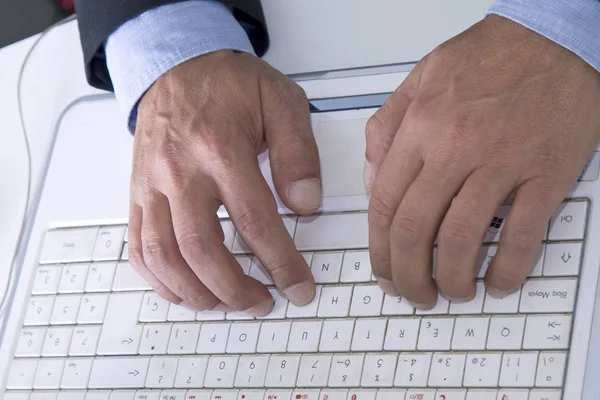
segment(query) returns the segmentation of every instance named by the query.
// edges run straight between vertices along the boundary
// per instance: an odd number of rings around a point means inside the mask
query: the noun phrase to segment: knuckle
[[[153,288],[156,293],[157,294],[162,298],[167,301],[174,303],[178,303],[181,299],[180,299],[169,290],[164,284],[159,282],[159,283],[154,286]]]
[[[474,247],[481,241],[481,238],[473,224],[463,220],[453,220],[443,225],[439,235],[439,242],[441,246],[449,246],[455,248],[464,249]]]
[[[538,232],[538,228],[532,225],[526,224],[517,224],[504,230],[501,235],[501,247],[504,247],[513,254],[521,254],[519,255],[533,254],[537,248],[542,244],[541,236]]]
[[[264,212],[257,208],[250,208],[241,213],[240,217],[237,219],[236,228],[243,238],[247,240],[259,239],[265,235],[268,231],[268,227],[266,223],[266,216]]]
[[[400,244],[404,246],[414,246],[419,244],[423,239],[423,224],[420,218],[415,217],[405,214],[396,216],[392,224],[390,233],[392,238],[392,242]]]
[[[190,233],[188,234],[182,234],[178,240],[179,245],[179,249],[184,259],[192,259],[197,260],[210,255],[213,250],[221,243],[213,238],[217,235],[207,235],[199,233]]]
[[[129,263],[135,267],[143,267],[145,264],[143,254],[143,252],[141,248],[137,246],[133,246],[130,242],[129,244],[128,249],[129,254],[128,257]]]
[[[172,262],[175,251],[174,249],[170,249],[161,242],[159,238],[148,238],[143,241],[143,258],[146,264],[154,273],[159,274],[169,269]]]
[[[212,293],[208,293],[204,294],[200,293],[194,293],[185,299],[185,301],[191,304],[195,305],[201,310],[211,310],[217,306],[220,302]]]
[[[369,202],[368,212],[369,224],[374,227],[379,228],[388,228],[390,225],[396,211],[395,202],[391,194],[381,189],[375,189]]]
[[[367,139],[375,135],[377,135],[382,131],[383,127],[383,122],[380,117],[378,112],[377,112],[371,116],[366,123],[365,132]]]
[[[290,281],[298,275],[298,273],[288,259],[283,257],[280,257],[275,259],[271,260],[266,264],[264,264],[264,268],[274,281]],[[291,284],[295,282],[290,282]]]

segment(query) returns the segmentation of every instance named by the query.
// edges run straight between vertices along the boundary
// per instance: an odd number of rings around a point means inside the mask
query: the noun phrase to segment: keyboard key
[[[268,286],[273,285],[273,281],[262,265],[258,258],[254,257],[253,256],[250,268],[249,276],[255,279],[263,284]]]
[[[300,364],[297,382],[297,386],[304,387],[326,387],[328,381],[332,357],[331,355],[303,355]]]
[[[477,271],[478,271],[477,278],[483,279],[497,252],[497,245],[482,245],[479,251],[476,261]]]
[[[152,290],[151,286],[133,269],[128,262],[118,262],[112,287],[112,291],[131,291]]]
[[[160,399],[158,400],[186,400],[187,391],[183,390],[163,390],[160,394]],[[154,400],[152,399],[142,399],[145,400]]]
[[[247,389],[243,389],[238,392],[238,395],[237,400],[264,400],[265,396],[265,390]],[[197,400],[197,399],[189,399],[189,391],[188,394],[188,399],[185,400]],[[210,398],[207,400],[211,400]],[[202,400],[203,399],[199,399],[198,400]]]
[[[546,256],[544,264],[543,275],[546,276],[575,276],[579,274],[579,269],[583,243],[553,243],[547,245]]]
[[[139,349],[139,353],[144,355],[163,354],[167,354],[167,348],[172,326],[171,324],[146,324],[143,329],[143,331]]]
[[[37,269],[32,290],[32,294],[36,295],[47,294],[56,294],[58,290],[58,286],[62,272],[62,266],[41,266]]]
[[[33,385],[34,389],[59,389],[65,363],[65,359],[41,359],[38,364]]]
[[[441,389],[436,392],[436,399],[453,400],[465,400],[466,395],[467,391],[462,389]]]
[[[222,220],[220,222],[224,235],[224,239],[223,243],[226,248],[231,251],[233,247],[234,239],[237,234],[236,233],[234,225],[233,225],[232,221],[228,220]]]
[[[152,357],[149,364],[145,385],[148,388],[172,388],[174,385],[175,376],[177,371],[178,358],[174,357]]]
[[[292,394],[292,399],[313,400],[319,400],[320,390],[316,389],[301,389],[294,391]],[[238,400],[240,400],[239,397]]]
[[[355,324],[351,347],[352,351],[382,351],[385,334],[386,331],[387,319],[358,319]]]
[[[196,351],[200,329],[200,324],[177,324],[172,326],[167,352],[169,354],[194,354]]]
[[[376,400],[377,390],[365,389],[351,389],[350,391],[349,389],[347,400]]]
[[[129,247],[127,241],[124,245],[121,253],[120,260],[127,261],[129,260]]]
[[[432,360],[431,370],[429,376],[429,387],[462,387],[463,373],[465,365],[466,354],[462,353],[435,353]]]
[[[536,387],[552,387],[559,388],[563,386],[563,382],[567,356],[566,352],[542,352],[539,356],[538,369],[536,379]]]
[[[269,356],[261,356],[254,355],[250,356],[241,356],[238,363],[234,385],[237,387],[248,387],[255,388],[263,386],[265,379],[269,360]]]
[[[278,290],[274,288],[269,288],[269,291],[273,299],[274,303],[273,310],[266,316],[257,318],[262,320],[269,319],[284,319],[286,314],[287,308],[289,304],[288,300],[282,296]]]
[[[449,314],[460,315],[477,314],[481,314],[482,312],[485,296],[486,298],[486,292],[484,284],[482,281],[478,281],[476,285],[476,293],[475,297],[471,301],[463,303],[455,303],[451,302],[449,309]]]
[[[561,390],[533,390],[530,392],[529,399],[527,400],[561,400],[562,398],[562,394]]]
[[[356,285],[354,288],[352,298],[350,312],[350,316],[354,316],[358,317],[363,316],[377,316],[381,315],[381,311],[384,293],[377,285]]]
[[[293,394],[292,390],[267,390],[264,398],[268,400],[291,400],[292,392]]]
[[[45,357],[54,357],[67,356],[70,345],[71,338],[73,334],[73,327],[59,327],[61,328],[52,327],[47,330],[42,350],[41,355]]]
[[[208,363],[209,357],[205,356],[203,357],[182,357],[179,361],[176,375],[174,385],[177,388],[199,388],[203,386],[204,379]]]
[[[567,315],[529,315],[527,318],[523,348],[528,350],[543,349],[567,349],[569,344],[572,317]]]
[[[87,227],[85,228],[61,229],[48,231],[45,236],[43,246],[40,257],[40,264],[52,264],[68,262],[82,262],[91,261],[97,235],[98,227]]]
[[[132,293],[114,293],[110,295],[103,327],[98,345],[97,353],[100,355],[122,355],[137,354],[143,328],[143,325],[137,324],[139,312],[143,297],[143,293],[139,292]]]
[[[449,301],[441,296],[442,295],[438,295],[438,299],[435,307],[429,310],[425,310],[417,309],[416,312],[417,315],[441,315],[448,314],[449,306]]]
[[[384,345],[384,349],[388,351],[415,351],[419,334],[421,319],[417,318],[399,318],[397,319],[389,319]]]
[[[319,318],[340,317],[347,317],[349,313],[349,308],[351,300],[353,286],[326,286],[322,288],[321,293],[318,314]]]
[[[54,303],[50,319],[50,324],[54,325],[75,324],[79,310],[82,297],[81,295],[65,295],[61,296],[57,296]]]
[[[128,358],[97,358],[94,360],[88,386],[91,389],[110,389],[133,388],[143,388],[150,361],[150,357],[142,357],[141,356]]]
[[[170,303],[168,312],[167,317],[167,321],[178,322],[191,322],[196,320],[196,316],[197,312],[176,304]]]
[[[361,385],[363,387],[393,387],[394,376],[396,368],[397,359],[397,355],[383,353],[385,354],[368,354],[365,356],[364,367],[362,372]]]
[[[450,346],[451,342],[454,324],[454,318],[423,318],[421,325],[418,343],[418,348],[420,351],[435,350],[450,350]]]
[[[521,348],[525,323],[525,316],[512,316],[510,317],[491,317],[490,324],[487,345],[488,350],[517,350]]]
[[[489,317],[472,317],[470,318],[457,318],[455,323],[452,344],[452,350],[484,350],[486,345],[488,335]]]
[[[80,307],[77,318],[77,324],[100,324],[103,322],[105,313],[109,298],[109,294],[90,294],[82,296]]]
[[[321,335],[321,340],[319,346],[319,352],[342,351],[349,351],[351,344],[354,325],[354,320],[325,320],[323,324],[323,329]]]
[[[224,312],[209,310],[204,310],[206,311],[201,311],[196,314],[196,320],[199,321],[217,321],[224,320],[225,318],[225,314]]]
[[[488,227],[484,241],[486,243],[495,243],[499,242],[500,236],[506,220],[510,211],[511,206],[500,206],[494,217],[490,223]]]
[[[288,352],[317,352],[322,329],[322,321],[310,321],[293,321],[291,327],[290,336],[288,346]]]
[[[345,354],[341,355],[333,355],[329,379],[329,387],[351,387],[356,385],[360,380],[363,368],[364,356],[363,354]]]
[[[502,359],[502,353],[469,353],[466,360],[464,377],[463,382],[463,386],[468,387],[495,387],[498,385],[498,381]],[[493,398],[495,400],[495,394]]]
[[[260,327],[260,323],[256,322],[251,323],[233,323],[230,328],[229,337],[227,344],[226,352],[231,354],[248,353],[255,353]]]
[[[321,294],[322,286],[318,285],[316,287],[316,293],[314,299],[308,305],[302,306],[297,306],[290,302],[287,307],[286,316],[288,318],[314,318],[317,316],[317,312],[319,304]]]
[[[562,203],[557,209],[551,218],[548,238],[552,241],[571,240],[581,240],[584,238],[587,213],[587,202],[581,201]]]
[[[61,389],[87,389],[87,386],[93,362],[93,359],[89,358],[71,358],[66,361],[61,383]]]
[[[319,400],[347,400],[347,395],[348,391],[347,390],[333,389],[325,389],[320,392]]]
[[[346,249],[363,249],[368,247],[368,227],[367,212],[361,213],[331,214],[327,215],[299,217],[294,238],[294,242],[300,251],[313,250]]]
[[[117,265],[117,262],[104,262],[102,263],[92,263],[90,267],[85,286],[85,292],[110,292]]]
[[[29,400],[30,396],[30,392],[26,392],[22,391],[22,392],[15,391],[11,391],[9,392],[4,392],[3,395],[3,400]]]
[[[523,313],[565,312],[572,312],[574,308],[574,304],[577,284],[577,279],[533,279],[525,282],[522,290],[523,294],[521,300],[519,311]]]
[[[522,295],[520,290],[501,299],[492,297],[488,294],[486,294],[484,307],[483,312],[487,314],[514,314],[518,312],[520,296]]]
[[[262,353],[281,353],[286,351],[292,323],[292,321],[283,321],[279,322],[263,322],[261,326],[257,347],[257,352]]]
[[[416,353],[414,354],[401,354],[399,355],[395,378],[394,385],[400,387],[426,387],[429,375],[430,366],[432,357],[432,353]]]
[[[59,392],[57,391],[36,391],[31,393],[29,400],[59,400],[58,398]],[[119,400],[121,399],[117,399],[115,400]]]
[[[394,389],[380,389],[377,394],[376,400],[392,400],[405,399],[406,390]]]
[[[26,328],[21,331],[19,337],[17,347],[15,351],[15,357],[39,357],[45,340],[46,328]]]
[[[370,282],[372,273],[369,255],[368,251],[346,251],[343,256],[343,260],[340,281],[344,283],[365,282]]]
[[[157,293],[153,292],[145,292],[143,300],[139,318],[139,322],[166,322],[170,304],[168,301],[160,297]]]
[[[198,354],[224,354],[226,349],[231,323],[205,323],[201,326],[197,350]]]
[[[311,271],[316,283],[320,284],[331,283],[337,283],[340,279],[341,267],[343,252],[335,252],[333,253],[314,253],[311,264]]]
[[[300,355],[272,355],[270,358],[265,381],[265,387],[294,387],[297,377],[300,361]]]
[[[474,389],[476,390],[470,389],[472,390],[468,390],[466,400],[497,400],[497,390],[487,389]]]
[[[7,389],[32,389],[36,371],[38,364],[38,359],[18,359],[12,361],[6,385]]]
[[[102,327],[100,326],[77,326],[74,331],[70,346],[69,353],[70,356],[92,356],[96,354],[96,350]]]
[[[394,316],[399,315],[410,315],[414,314],[414,309],[410,303],[406,299],[399,297],[391,296],[385,293],[381,314],[384,315]]]
[[[523,353],[505,353],[503,356],[499,385],[502,387],[533,387],[535,378],[538,354],[537,352],[525,352]]]
[[[93,261],[100,261],[117,260],[120,258],[126,226],[117,226],[101,227],[98,232],[94,249],[93,256]]]
[[[28,304],[24,322],[24,325],[28,326],[33,325],[48,325],[49,323],[55,299],[55,296],[38,296],[30,298]]]

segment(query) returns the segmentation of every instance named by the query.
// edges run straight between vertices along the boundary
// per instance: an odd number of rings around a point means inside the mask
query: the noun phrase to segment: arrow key
[[[544,276],[575,276],[579,274],[580,263],[582,250],[582,242],[577,243],[552,243],[547,245],[543,271]]]
[[[528,350],[541,349],[567,349],[569,345],[569,341],[572,317],[567,315],[528,315],[526,323],[526,327],[523,348]]]
[[[143,388],[150,359],[149,357],[138,357],[129,358],[121,357],[98,358],[94,360],[88,386],[91,389],[104,389]]]

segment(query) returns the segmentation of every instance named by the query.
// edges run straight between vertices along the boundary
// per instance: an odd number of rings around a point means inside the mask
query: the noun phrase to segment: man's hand
[[[405,81],[368,123],[365,180],[372,193],[369,209],[369,239],[372,267],[382,289],[387,293],[404,296],[418,308],[432,308],[436,303],[438,291],[453,301],[467,301],[476,294],[476,258],[487,228],[499,206],[510,197],[513,206],[502,233],[497,254],[485,277],[486,286],[491,296],[502,297],[518,289],[530,271],[538,254],[549,218],[573,185],[600,138],[600,74],[573,53],[535,33],[502,17],[490,16],[460,35],[440,46],[419,63]],[[432,249],[437,236],[438,246],[435,280],[432,276]]]
[[[286,205],[299,214],[310,214],[320,206],[321,190],[318,152],[310,124],[308,102],[302,89],[283,75],[254,56],[228,51],[220,51],[185,62],[164,75],[153,85],[140,102],[134,148],[129,233],[130,262],[163,298],[196,310],[240,310],[256,316],[266,315],[272,310],[273,300],[266,288],[256,280],[246,275],[223,243],[224,236],[216,215],[218,208],[224,203],[238,232],[259,259],[279,290],[294,304],[303,305],[311,301],[315,294],[313,278],[303,258],[297,251],[278,214],[275,200],[259,169],[257,155],[268,148],[276,190]]]

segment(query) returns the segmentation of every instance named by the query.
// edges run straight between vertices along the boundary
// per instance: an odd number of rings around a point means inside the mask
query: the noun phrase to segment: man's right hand
[[[306,263],[296,249],[278,213],[275,200],[259,169],[257,155],[268,148],[274,184],[281,199],[294,212],[304,215],[314,212],[321,203],[321,187],[318,151],[311,129],[308,102],[302,89],[282,74],[250,54],[220,51],[190,60],[174,68],[156,81],[139,103],[131,184],[129,236],[129,255],[131,264],[163,298],[195,310],[245,311],[253,316],[264,316],[272,310],[273,300],[268,291],[260,282],[246,275],[223,243],[224,236],[216,214],[221,204],[225,206],[238,232],[261,262],[280,292],[296,305],[305,305],[314,298],[314,281]]]

